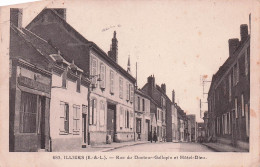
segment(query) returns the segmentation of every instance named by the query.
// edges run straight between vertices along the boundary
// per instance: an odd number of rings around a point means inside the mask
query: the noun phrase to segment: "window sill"
[[[69,135],[69,133],[65,132],[60,132],[59,135]]]

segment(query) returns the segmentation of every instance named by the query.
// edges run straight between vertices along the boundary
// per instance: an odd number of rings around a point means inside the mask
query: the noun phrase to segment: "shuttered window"
[[[67,103],[61,102],[60,105],[60,132],[69,133],[69,104]]]
[[[74,134],[79,134],[80,130],[80,106],[78,105],[73,105],[73,130]]]
[[[106,70],[105,65],[102,63],[101,62],[100,69],[100,80],[101,78],[100,84],[100,88],[105,89],[106,81],[106,76],[105,78]]]
[[[114,73],[111,69],[110,74],[110,93],[113,94],[114,94]]]
[[[119,81],[119,96],[122,100],[123,98],[123,80],[120,76]]]
[[[99,110],[100,117],[100,121],[99,119],[100,126],[104,126],[105,122],[105,103],[102,101],[100,101],[100,112]]]

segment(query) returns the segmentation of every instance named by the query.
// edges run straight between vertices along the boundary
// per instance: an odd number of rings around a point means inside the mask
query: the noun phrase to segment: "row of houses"
[[[44,8],[26,27],[22,26],[23,9],[11,8],[10,13],[10,40],[9,109],[9,151],[56,151],[71,150],[92,145],[114,142],[149,140],[156,133],[159,141],[196,141],[195,115],[189,117],[175,102],[175,92],[172,90],[172,99],[166,96],[166,84],[156,85],[154,76],[149,76],[145,85],[139,89],[136,84],[136,80],[131,74],[130,59],[126,71],[118,63],[118,43],[115,31],[114,32],[110,49],[107,54],[93,42],[88,40],[66,22],[66,9],[60,8]]]
[[[209,140],[219,141],[220,142],[249,150],[250,122],[250,35],[248,32],[248,27],[245,23],[240,26],[240,41],[238,38],[230,39],[228,40],[229,48],[229,56],[225,62],[213,76],[208,95],[208,112],[204,113],[205,133]]]

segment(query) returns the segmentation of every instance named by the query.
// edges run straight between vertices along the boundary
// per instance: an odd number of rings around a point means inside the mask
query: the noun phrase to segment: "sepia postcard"
[[[69,1],[47,0],[0,7],[0,31],[1,37],[0,62],[1,66],[0,85],[0,167],[11,166],[183,166],[251,166],[260,166],[260,115],[260,56],[260,2],[256,0],[244,1],[227,0],[213,1],[208,0],[136,1],[109,0],[105,1],[82,0]]]

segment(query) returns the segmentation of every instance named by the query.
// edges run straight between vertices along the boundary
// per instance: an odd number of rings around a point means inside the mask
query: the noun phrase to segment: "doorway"
[[[145,125],[146,133],[147,141],[149,141],[149,137],[150,131],[149,126],[150,128],[150,121],[148,120],[147,119]]]
[[[114,104],[108,103],[107,108],[107,135],[110,135],[111,137],[111,141],[115,142],[113,141],[115,141],[116,127],[116,105]]]
[[[88,110],[88,106],[84,105],[82,105],[82,147],[86,147],[87,141],[87,125],[88,119],[87,114]]]

